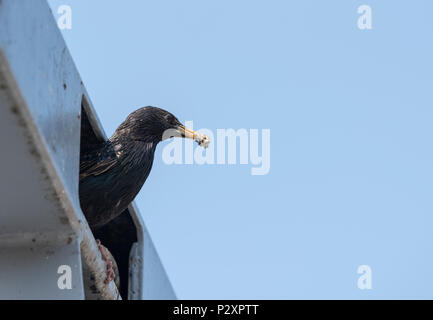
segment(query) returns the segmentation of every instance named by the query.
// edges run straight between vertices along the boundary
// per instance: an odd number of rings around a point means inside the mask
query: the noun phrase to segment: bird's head
[[[116,131],[115,136],[127,135],[126,136],[131,139],[149,142],[159,142],[174,137],[181,137],[195,140],[200,146],[207,148],[210,141],[206,135],[201,134],[186,127],[172,114],[165,110],[155,107],[148,106],[139,109],[131,113],[123,123],[119,127]]]

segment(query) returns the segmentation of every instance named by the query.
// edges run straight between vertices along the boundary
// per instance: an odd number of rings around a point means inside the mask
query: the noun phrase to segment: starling
[[[160,141],[173,137],[180,137],[194,139],[200,146],[207,147],[209,143],[209,137],[184,127],[174,115],[162,109],[148,106],[139,109],[131,113],[117,129],[111,138],[107,141],[81,155],[80,162],[79,193],[81,207],[92,230],[100,228],[118,216],[128,207],[140,190],[148,177],[152,167],[156,147]]]

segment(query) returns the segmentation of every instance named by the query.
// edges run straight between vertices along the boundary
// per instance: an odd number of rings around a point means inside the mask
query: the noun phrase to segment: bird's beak
[[[181,136],[185,138],[192,139],[198,143],[201,147],[207,148],[210,142],[210,140],[208,136],[192,130],[188,128],[183,125],[179,125],[176,129],[176,130]]]

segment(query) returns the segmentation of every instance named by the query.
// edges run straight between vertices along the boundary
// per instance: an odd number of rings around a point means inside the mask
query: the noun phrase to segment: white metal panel
[[[101,285],[105,265],[102,261],[79,205],[78,182],[80,138],[81,97],[85,96],[88,102],[89,116],[93,120],[95,128],[103,138],[104,134],[72,59],[45,0],[0,0],[0,257],[0,298],[45,299],[84,299],[83,281],[81,270],[85,263],[95,273],[102,298],[118,298],[118,292],[111,282],[107,288]],[[176,297],[137,209],[132,205],[129,211],[136,225],[138,241],[131,252],[130,281],[130,299],[170,299]],[[73,286],[71,290],[60,290],[57,286],[57,267],[64,264],[71,266]]]

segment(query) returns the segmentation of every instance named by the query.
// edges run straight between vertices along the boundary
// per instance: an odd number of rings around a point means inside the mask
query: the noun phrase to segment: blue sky
[[[141,106],[153,105],[168,109],[182,121],[193,120],[195,128],[271,129],[271,167],[268,176],[251,176],[250,165],[165,165],[161,157],[164,143],[159,146],[152,172],[136,200],[178,297],[188,299],[227,298],[262,298],[267,299],[320,298],[433,298],[433,202],[433,151],[431,147],[433,111],[432,81],[433,76],[432,1],[333,0],[329,1],[168,1],[50,0],[54,13],[60,4],[72,6],[72,29],[62,32],[105,129],[109,136],[129,113]],[[357,7],[364,4],[372,6],[373,30],[359,30]],[[372,290],[359,290],[357,268],[365,264],[372,268]],[[200,191],[201,197],[195,197],[191,190]]]

